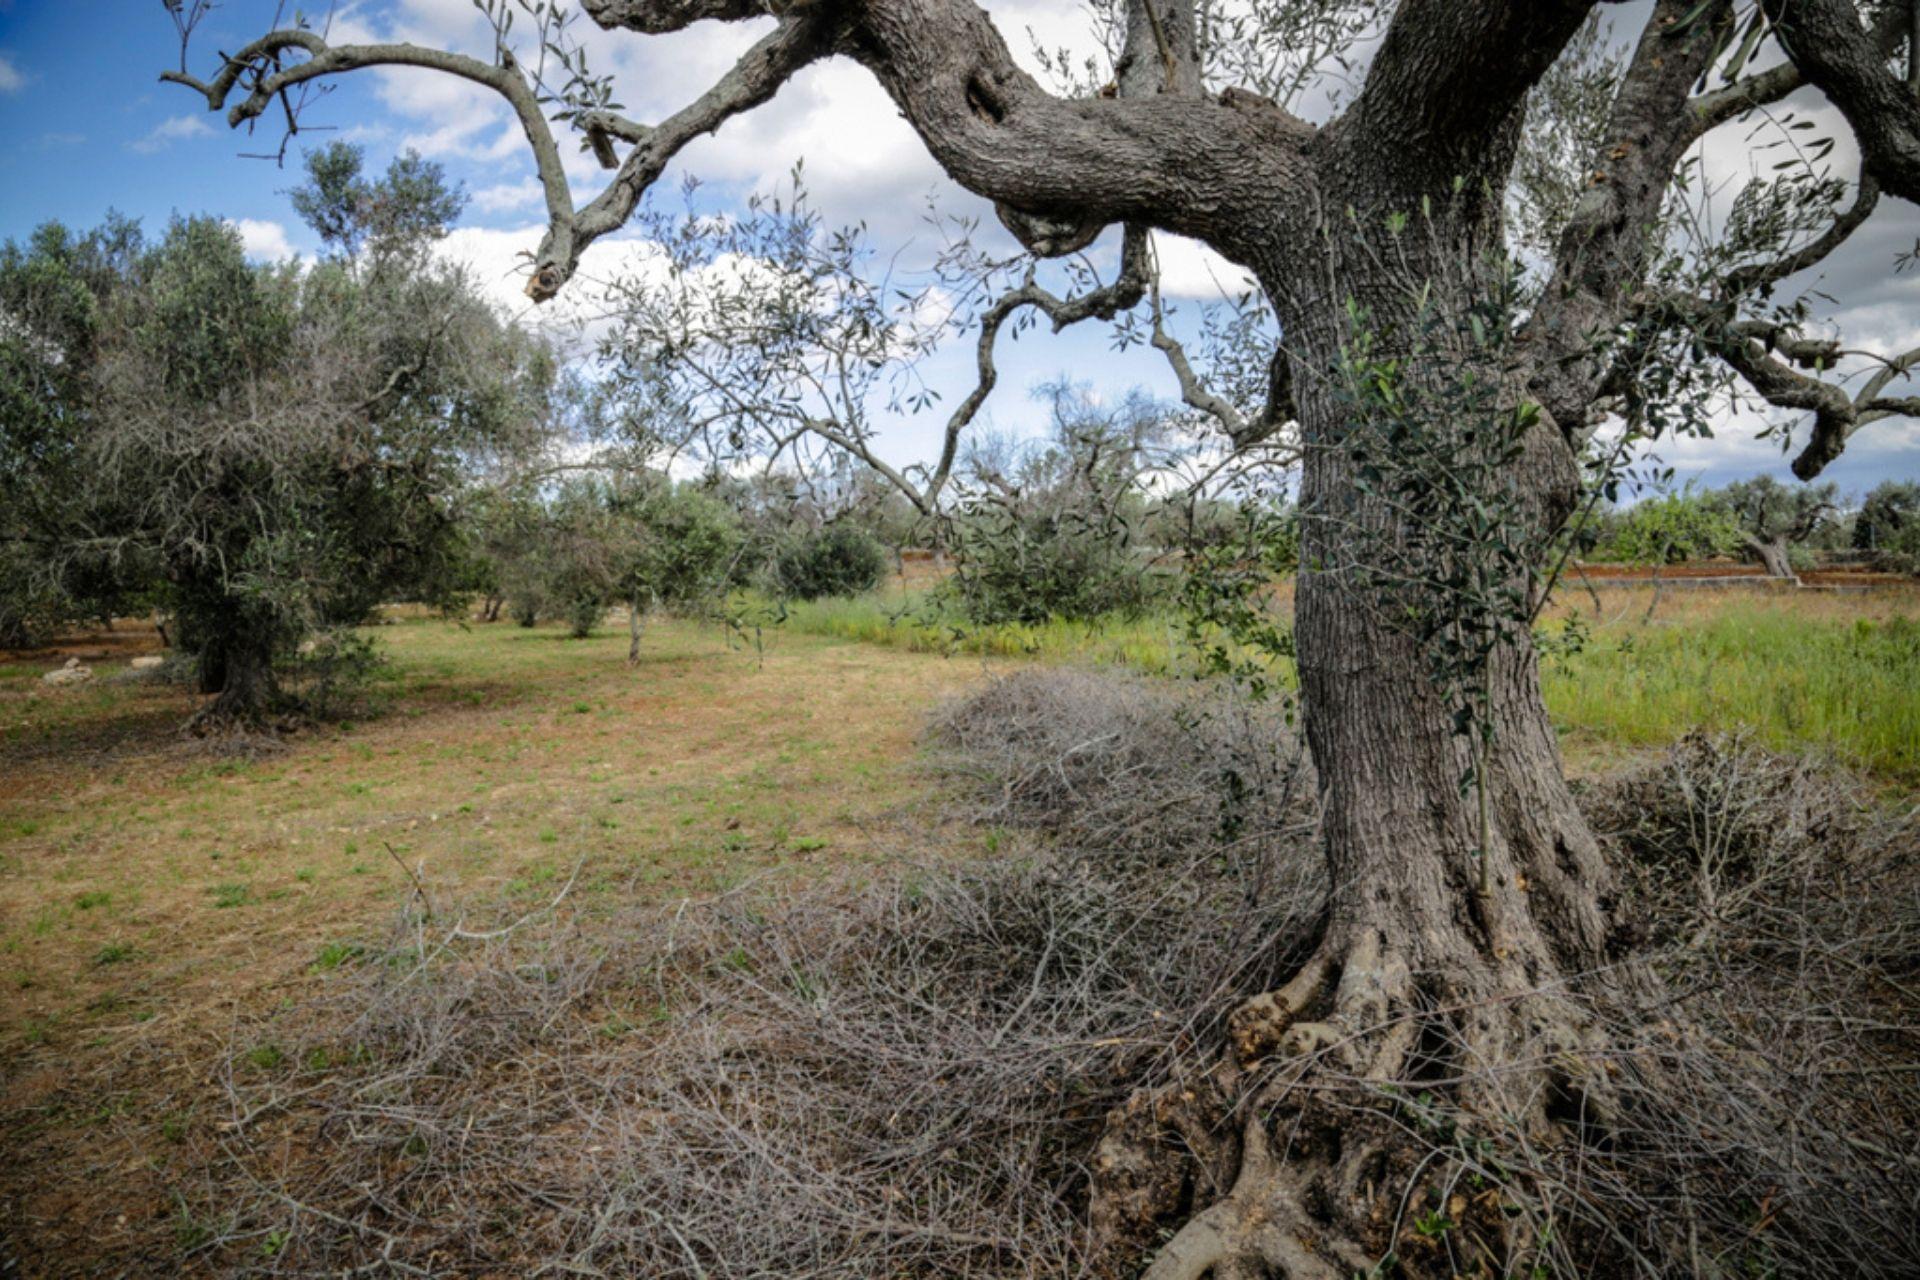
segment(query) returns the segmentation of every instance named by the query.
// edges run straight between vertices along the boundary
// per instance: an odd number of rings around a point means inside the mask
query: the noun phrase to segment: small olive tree
[[[1742,545],[1766,570],[1769,576],[1792,580],[1797,578],[1793,557],[1812,537],[1836,524],[1839,514],[1837,485],[1833,483],[1786,485],[1766,475],[1728,485],[1714,496],[1714,503],[1738,528]]]

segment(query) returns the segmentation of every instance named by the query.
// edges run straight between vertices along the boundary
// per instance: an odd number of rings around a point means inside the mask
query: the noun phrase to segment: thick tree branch
[[[1791,59],[1764,71],[1758,72],[1718,89],[1698,95],[1691,101],[1697,132],[1702,135],[1757,108],[1777,102],[1807,83],[1807,77]],[[1891,58],[1910,38],[1906,22],[1897,7],[1891,7],[1882,16],[1873,33],[1873,39],[1883,58]]]
[[[582,0],[583,8],[603,28],[620,27],[651,34],[665,34],[685,29],[702,20],[736,21],[765,16],[776,8],[762,0]]]
[[[460,54],[408,44],[330,45],[318,34],[305,30],[274,31],[228,57],[214,78],[205,82],[183,72],[163,72],[162,81],[182,84],[205,96],[210,111],[220,111],[236,88],[246,88],[247,96],[228,110],[228,125],[234,128],[258,118],[287,90],[320,78],[377,66],[410,66],[443,72],[493,90],[504,98],[515,113],[532,150],[550,220],[557,226],[572,223],[571,199],[560,154],[535,93],[510,57],[494,65]],[[292,51],[306,54],[305,60],[282,66],[282,57]]]
[[[1246,234],[1243,218],[1228,216],[1306,181],[1298,147],[1314,135],[1311,127],[1276,108],[1254,111],[1181,93],[1073,100],[1053,97],[1016,65],[989,17],[972,0],[870,0],[856,7],[817,6],[817,12],[845,14],[835,48],[873,71],[943,169],[962,186],[1045,227],[1082,229],[1071,237],[1050,229],[1033,237],[1042,251],[1070,251],[1087,226],[1140,222],[1200,238],[1234,257],[1233,240]],[[588,11],[600,24],[643,31],[673,30],[697,19],[740,16],[730,0],[589,0]],[[1183,0],[1153,0],[1175,53],[1176,83],[1181,81],[1178,34]]]
[[[1885,397],[1886,386],[1920,364],[1920,348],[1883,360],[1883,364],[1855,395],[1849,395],[1844,388],[1800,369],[1827,370],[1843,352],[1833,343],[1809,339],[1761,322],[1728,322],[1727,305],[1693,297],[1665,296],[1656,305],[1661,320],[1685,326],[1697,334],[1704,346],[1736,373],[1761,399],[1776,407],[1812,414],[1810,439],[1790,464],[1796,477],[1811,481],[1842,453],[1850,437],[1864,426],[1893,416],[1920,416],[1920,397]]]
[[[1505,147],[1489,147],[1489,139],[1511,136],[1529,90],[1545,74],[1594,7],[1595,0],[1401,0],[1394,13],[1361,94],[1338,128],[1359,154],[1391,167],[1417,194],[1434,194],[1457,179],[1475,180],[1490,171],[1503,172]]]
[[[1525,334],[1536,350],[1536,371],[1530,387],[1566,433],[1581,430],[1610,362],[1605,339],[1629,312],[1645,270],[1675,167],[1699,135],[1689,103],[1692,86],[1711,63],[1721,34],[1732,24],[1732,0],[1715,0],[1703,11],[1691,0],[1659,0],[1648,20],[1616,96],[1602,147],[1592,161],[1590,184],[1560,237],[1551,276]]]
[[[551,227],[536,256],[535,273],[527,291],[537,302],[552,297],[572,274],[581,251],[595,239],[625,226],[649,188],[670,162],[689,142],[718,128],[728,120],[769,100],[794,73],[832,51],[833,30],[825,20],[807,16],[783,18],[773,31],[754,44],[724,76],[696,100],[650,129],[602,112],[582,121],[590,139],[600,136],[595,148],[603,163],[612,152],[611,137],[636,143],[605,190],[573,217],[571,230]]]
[[[767,101],[795,71],[832,51],[832,30],[822,21],[803,17],[784,19],[705,94],[652,129],[604,111],[585,113],[581,123],[591,147],[604,165],[615,161],[614,140],[634,145],[605,191],[576,212],[560,152],[534,90],[508,52],[497,65],[445,51],[405,44],[329,45],[318,33],[302,30],[275,31],[228,57],[212,80],[203,81],[181,72],[163,72],[162,80],[186,85],[206,97],[210,110],[220,110],[238,88],[247,96],[228,110],[228,124],[236,127],[258,117],[286,90],[316,79],[372,67],[405,66],[441,71],[493,90],[507,100],[528,139],[546,202],[549,227],[536,255],[527,293],[538,302],[552,297],[571,275],[587,245],[626,223],[647,188],[681,149],[737,114]],[[302,61],[282,65],[287,53],[305,54]]]
[[[1891,51],[1880,32],[1868,31],[1853,0],[1762,0],[1762,7],[1789,57],[1809,82],[1820,88],[1848,120],[1861,146],[1864,163],[1887,191],[1912,201],[1920,201],[1920,96],[1887,66]],[[1905,26],[1896,5],[1888,21],[1897,30]],[[1903,33],[1907,41],[1916,39],[1910,28]]]
[[[1721,88],[1696,96],[1691,102],[1695,135],[1699,136],[1752,110],[1778,101],[1802,86],[1805,81],[1797,66],[1789,61],[1743,78]]]

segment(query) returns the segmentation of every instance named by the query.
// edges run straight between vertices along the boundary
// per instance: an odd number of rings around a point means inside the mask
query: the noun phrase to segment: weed
[[[91,962],[94,967],[101,967],[128,962],[136,957],[136,950],[130,943],[115,941],[103,945],[94,955]]]

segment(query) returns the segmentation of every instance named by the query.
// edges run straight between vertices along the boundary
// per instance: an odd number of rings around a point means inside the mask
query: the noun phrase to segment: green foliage
[[[992,501],[972,505],[954,524],[949,542],[956,568],[942,590],[970,622],[982,625],[1009,623],[1038,624],[1052,618],[1082,622],[1107,615],[1138,616],[1164,597],[1168,576],[1152,570],[1133,549],[1131,532],[1124,523],[1091,511],[1023,512]]]
[[[1141,614],[1166,597],[1173,580],[1135,536],[1150,523],[1140,478],[1150,469],[1149,452],[1168,424],[1162,408],[1137,390],[1112,407],[1095,400],[1086,389],[1063,380],[1041,386],[1034,394],[1050,404],[1053,437],[1045,450],[1020,456],[999,456],[992,449],[979,450],[970,461],[971,480],[947,525],[947,545],[954,554],[954,572],[942,586],[944,597],[975,625],[1037,624],[1053,618],[1079,621]]]
[[[634,521],[635,528],[622,572],[622,590],[631,599],[651,599],[672,608],[686,608],[721,594],[736,574],[746,539],[737,516],[725,503],[697,484],[664,482],[642,488],[637,495],[620,499],[617,507]]]
[[[685,608],[723,593],[739,561],[744,539],[736,515],[722,502],[693,483],[675,483],[655,473],[612,480],[577,480],[548,495],[494,495],[476,508],[481,520],[475,539],[490,562],[486,573],[505,595],[515,620],[529,627],[543,617],[559,617],[577,639],[590,635],[609,606],[617,602]]]
[[[466,196],[460,186],[447,184],[442,167],[409,150],[396,157],[383,177],[371,180],[363,176],[364,154],[360,147],[335,141],[305,156],[306,182],[288,193],[292,206],[332,251],[350,257],[368,248],[377,256],[417,249],[443,237],[465,208]]]
[[[138,225],[112,214],[100,228],[80,235],[55,222],[41,226],[23,244],[10,241],[0,248],[0,646],[23,647],[78,619],[143,609],[152,566],[135,547],[99,534],[123,527],[128,517],[118,496],[96,486],[84,444],[96,420],[94,389],[106,315],[116,294],[126,287],[143,246]]]
[[[1280,615],[1274,599],[1274,585],[1298,569],[1300,549],[1298,516],[1295,510],[1248,502],[1240,508],[1238,525],[1189,549],[1179,598],[1191,642],[1206,673],[1232,675],[1259,697],[1276,688],[1276,659],[1291,659],[1294,653],[1291,622]]]
[[[1920,576],[1920,518],[1908,521],[1896,529],[1883,543],[1882,560],[1893,571]]]
[[[1898,552],[1898,548],[1908,530],[1920,525],[1920,481],[1889,480],[1882,483],[1867,495],[1854,521],[1852,529],[1852,545],[1859,550]]]
[[[22,296],[21,314],[66,317],[59,325],[30,322],[1,357],[0,395],[34,394],[51,409],[26,426],[9,421],[6,453],[31,454],[31,465],[0,467],[0,474],[42,491],[69,493],[63,510],[29,509],[25,518],[50,571],[29,576],[20,592],[0,590],[0,619],[66,614],[149,603],[175,615],[174,639],[196,662],[202,689],[223,695],[208,715],[252,722],[281,707],[317,714],[369,667],[360,645],[337,636],[387,599],[448,600],[457,590],[468,559],[454,513],[477,458],[516,450],[541,423],[553,362],[543,347],[499,320],[465,275],[430,259],[428,237],[459,207],[433,167],[403,160],[372,184],[348,173],[357,204],[334,208],[322,236],[353,226],[338,255],[305,271],[248,264],[235,229],[215,218],[177,219],[151,248],[120,223],[78,239],[52,228],[0,258],[0,297]],[[316,162],[309,206],[321,210],[320,186],[334,192],[354,157],[333,149]],[[85,375],[52,385],[72,350]],[[294,662],[302,640],[320,636],[313,660]]]
[[[773,580],[781,594],[804,601],[833,596],[854,596],[875,588],[886,571],[886,552],[868,533],[850,524],[835,523],[824,528],[790,536],[778,550],[773,561]]]
[[[1654,565],[1706,559],[1732,554],[1743,545],[1742,529],[1730,513],[1707,497],[1690,489],[1642,500],[1623,515],[1607,540],[1592,549],[1595,560],[1641,565]]]

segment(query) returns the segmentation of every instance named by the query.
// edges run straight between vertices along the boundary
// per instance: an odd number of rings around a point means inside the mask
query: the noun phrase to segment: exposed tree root
[[[1400,1275],[1504,1274],[1524,1262],[1533,1243],[1511,1228],[1499,1193],[1460,1183],[1458,1154],[1473,1138],[1516,1133],[1532,1144],[1604,1143],[1609,1089],[1605,1039],[1577,1001],[1561,993],[1493,984],[1501,965],[1413,966],[1379,929],[1359,929],[1339,951],[1328,944],[1284,986],[1247,1002],[1230,1019],[1228,1052],[1201,1082],[1138,1094],[1110,1120],[1096,1157],[1094,1227],[1114,1256],[1151,1256],[1143,1280],[1350,1280],[1392,1259]]]

